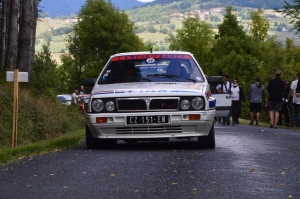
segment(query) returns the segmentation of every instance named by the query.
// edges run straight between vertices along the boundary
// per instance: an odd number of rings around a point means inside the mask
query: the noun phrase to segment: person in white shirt
[[[223,83],[222,84],[218,84],[216,87],[216,91],[219,93],[226,93],[230,94],[231,93],[230,88],[231,90],[231,82],[228,81],[228,75],[224,74],[223,76],[222,74],[222,79]],[[230,110],[228,116],[224,117],[223,118],[222,126],[223,125],[230,125]]]
[[[72,94],[73,105],[74,103],[76,106],[77,102],[77,99],[78,95],[77,97],[78,90],[76,88]]]
[[[243,89],[238,84],[238,78],[235,78],[233,81],[232,86],[230,90],[231,90],[231,95],[232,103],[231,107],[232,119],[232,126],[236,125],[234,124],[239,124],[239,120],[238,119],[240,115],[242,106],[243,105],[245,100],[244,95]]]
[[[291,100],[293,104],[294,112],[294,117],[296,122],[297,128],[300,128],[300,115],[299,117],[300,103],[300,72],[297,73],[297,78],[296,80],[292,82],[291,87],[287,100],[290,101],[290,99],[293,95],[293,100]]]

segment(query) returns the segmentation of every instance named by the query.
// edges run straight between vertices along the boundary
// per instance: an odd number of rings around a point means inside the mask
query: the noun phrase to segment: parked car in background
[[[77,103],[78,107],[81,111],[83,114],[84,112],[84,108],[86,103],[87,104],[90,98],[90,94],[85,94],[83,95],[78,95],[77,99]]]
[[[93,87],[90,97],[85,109],[86,129],[86,142],[87,148],[96,148],[105,146],[106,143],[113,144],[120,140],[130,143],[134,143],[138,141],[167,141],[171,138],[188,139],[192,137],[196,137],[200,148],[215,148],[214,122],[213,123],[216,112],[216,99],[211,96],[209,83],[214,84],[222,83],[221,77],[214,76],[208,79],[206,78],[204,73],[192,54],[188,52],[165,51],[157,52],[152,52],[139,52],[123,53],[112,55],[103,69],[98,78],[87,78],[83,80],[83,85],[89,87]],[[217,104],[221,104],[219,116],[227,116],[231,106],[231,98],[223,96]]]
[[[60,94],[62,95],[57,95],[57,99],[63,104],[67,105],[71,105],[72,101],[72,95],[70,94]]]

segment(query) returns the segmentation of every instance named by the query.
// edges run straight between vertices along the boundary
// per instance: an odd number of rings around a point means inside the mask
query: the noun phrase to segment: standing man
[[[219,93],[226,93],[231,94],[231,90],[230,92],[231,86],[231,82],[228,81],[228,76],[227,74],[223,74],[222,77],[223,84],[222,82],[222,84],[218,84],[216,88],[216,91]],[[223,117],[223,120],[222,125],[230,125],[230,110],[228,116]]]
[[[285,82],[285,88],[283,96],[283,103],[281,111],[280,110],[278,125],[282,125],[283,121],[282,115],[284,115],[285,123],[286,123],[286,127],[291,127],[292,125],[292,117],[291,113],[292,109],[292,103],[287,100],[288,96],[290,92],[291,81],[287,80]]]
[[[300,118],[299,114],[300,104],[300,80],[299,82],[300,76],[300,72],[297,73],[297,78],[296,80],[292,82],[290,92],[288,96],[288,101],[290,100],[291,96],[293,96],[293,100],[292,101],[294,109],[294,115],[297,127],[298,128],[300,128]]]
[[[253,120],[254,122],[254,112],[256,112],[256,122],[255,126],[257,126],[259,125],[258,121],[259,122],[262,109],[262,101],[264,94],[265,90],[263,85],[260,82],[260,78],[258,77],[255,78],[255,83],[254,83],[250,86],[248,94],[250,101],[250,113],[251,123],[250,121],[249,125],[254,125]]]
[[[270,119],[270,128],[277,128],[277,125],[279,117],[279,113],[281,110],[283,101],[282,103],[283,94],[285,89],[285,82],[281,80],[282,74],[283,73],[279,70],[278,69],[275,73],[275,78],[270,80],[268,86],[267,85],[267,90],[269,94],[268,101],[268,107]]]
[[[77,97],[78,90],[76,88],[72,94],[72,98],[74,106],[75,105],[77,105],[77,99],[78,95]]]
[[[241,86],[238,86],[238,78],[235,78],[233,81],[231,89],[231,95],[232,103],[231,107],[232,117],[232,126],[236,125],[234,124],[239,124],[239,120],[238,119],[240,115],[241,111],[241,108],[244,103],[245,99],[244,98],[244,94],[243,90]]]
[[[81,86],[80,89],[79,93],[80,95],[84,95],[85,93],[84,86]]]

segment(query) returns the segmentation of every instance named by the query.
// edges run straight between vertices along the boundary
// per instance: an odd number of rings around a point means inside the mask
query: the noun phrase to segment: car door
[[[218,117],[228,116],[229,112],[231,108],[231,98],[229,94],[212,94],[212,98],[213,96],[216,100],[216,111],[215,116]]]
[[[231,108],[231,96],[228,94],[224,94],[212,92],[212,97],[214,97],[216,100],[216,111],[215,116],[217,117],[221,117],[228,116],[229,112]],[[208,78],[208,83],[211,85],[217,85],[222,83],[222,77],[220,76],[212,76]],[[210,90],[212,91],[212,89]]]

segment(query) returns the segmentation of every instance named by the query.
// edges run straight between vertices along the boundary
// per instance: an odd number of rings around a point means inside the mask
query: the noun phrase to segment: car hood
[[[144,83],[136,82],[138,83],[108,84],[110,85],[96,85],[93,89],[91,96],[96,97],[103,97],[109,95],[114,95],[114,97],[131,96],[156,96],[163,93],[165,97],[166,96],[174,96],[174,94],[178,95],[191,95],[192,93],[196,93],[199,95],[204,95],[206,90],[207,90],[206,86],[202,83],[186,83],[166,82]]]

